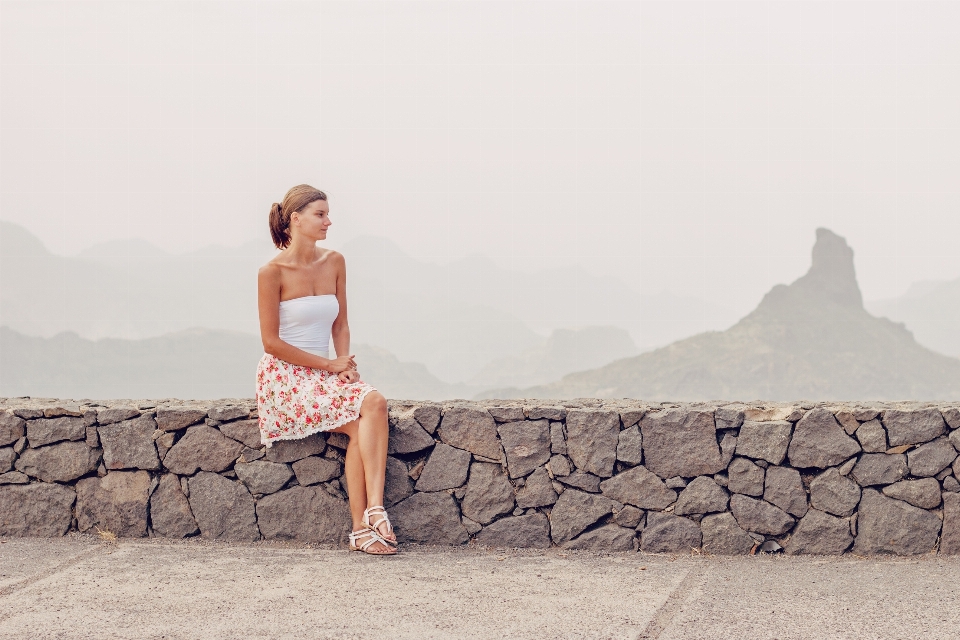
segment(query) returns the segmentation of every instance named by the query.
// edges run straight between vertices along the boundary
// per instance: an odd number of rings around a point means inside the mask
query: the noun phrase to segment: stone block
[[[620,418],[618,412],[588,409],[572,409],[567,412],[566,421],[567,451],[575,466],[584,471],[604,478],[612,476],[617,452],[620,429]]]
[[[25,436],[26,432],[26,421],[22,418],[9,411],[0,411],[0,446],[4,446],[12,444]]]
[[[83,478],[76,483],[77,500],[76,505],[77,526],[80,532],[87,532],[94,528],[109,531],[120,537],[145,537],[147,533],[147,511],[151,480],[149,472],[142,471],[110,471],[103,477]]]
[[[607,524],[583,533],[571,540],[562,544],[562,548],[572,550],[585,550],[601,552],[632,552],[636,550],[635,530],[614,524]]]
[[[847,409],[840,409],[835,412],[835,417],[837,421],[848,435],[853,435],[859,428],[860,424],[851,411]]]
[[[506,457],[508,471],[511,478],[519,478],[527,475],[550,459],[551,449],[549,422],[544,419],[505,423],[499,424],[498,431]]]
[[[950,429],[956,429],[960,428],[960,410],[956,407],[941,407],[940,410],[942,417]]]
[[[847,517],[853,514],[860,500],[861,490],[859,485],[847,477],[840,475],[836,468],[830,468],[814,478],[810,485],[810,503],[813,508],[841,517]]]
[[[922,509],[934,509],[940,506],[941,500],[941,489],[940,484],[935,478],[925,478],[918,480],[905,480],[883,487],[882,492],[885,496],[906,502]]]
[[[857,429],[856,436],[862,447],[864,452],[873,453],[882,453],[886,451],[888,447],[886,437],[886,432],[882,424],[879,420],[875,419],[864,423]]]
[[[96,413],[97,423],[102,426],[133,419],[138,418],[141,414],[140,410],[134,407],[114,407],[112,408],[104,408],[98,409]]]
[[[170,471],[179,475],[190,475],[199,470],[210,472],[222,472],[231,467],[243,449],[243,444],[225,436],[217,428],[204,425],[197,425],[187,429],[186,433],[168,452],[163,460],[163,466]]]
[[[626,505],[614,514],[613,522],[621,526],[636,530],[645,521],[645,512],[631,505]]]
[[[565,476],[557,476],[556,479],[565,485],[570,486],[592,493],[596,493],[600,491],[601,478],[579,470],[577,470]]]
[[[848,435],[836,420],[833,414],[825,408],[815,408],[804,415],[796,425],[788,450],[788,456],[791,466],[798,468],[824,468],[837,465],[861,451],[859,443]]]
[[[615,508],[619,508],[619,503],[600,495],[586,493],[575,489],[566,489],[559,497],[550,514],[551,539],[557,544],[561,544],[574,538],[603,517],[612,513]]]
[[[854,539],[851,533],[849,521],[825,513],[815,509],[810,509],[799,522],[789,540],[785,543],[784,552],[789,555],[838,555],[844,552],[850,546]]]
[[[941,527],[941,521],[935,514],[900,501],[882,495],[874,489],[864,489],[858,511],[857,530],[853,552],[860,555],[886,554],[905,555],[918,555],[934,550]]]
[[[332,496],[321,487],[311,487],[297,486],[261,498],[256,504],[256,513],[260,531],[266,540],[289,540],[312,543],[341,544],[346,542],[351,525],[351,518],[347,502]]]
[[[700,410],[668,409],[646,414],[641,421],[644,461],[646,467],[661,478],[668,478],[676,476],[689,477],[714,474],[724,469],[723,459],[716,438],[716,430],[712,411]]]
[[[408,542],[437,545],[459,545],[467,542],[469,536],[461,521],[461,515],[453,496],[445,492],[422,493],[418,492],[394,506],[390,513],[390,517],[395,529],[398,541],[402,543]]]
[[[159,428],[165,431],[176,431],[198,423],[202,422],[207,415],[207,410],[180,406],[182,407],[166,407],[157,409],[156,420]]]
[[[0,448],[0,473],[6,473],[14,468],[14,463],[17,458],[17,454],[12,447],[7,447],[5,448]]]
[[[879,454],[863,454],[851,472],[851,476],[863,487],[887,484],[897,482],[907,476],[909,472],[906,455],[900,454]]]
[[[772,464],[777,465],[781,464],[785,457],[790,443],[793,429],[792,423],[785,421],[757,422],[750,421],[744,421],[741,426],[736,446],[736,454],[755,459],[762,459]]]
[[[308,486],[327,482],[342,475],[343,471],[342,465],[339,461],[317,456],[311,456],[292,463],[293,472],[296,476],[298,483],[302,486]]]
[[[270,447],[266,449],[265,459],[270,462],[285,463],[291,463],[309,456],[324,454],[327,444],[322,433],[315,433],[306,437],[297,439],[283,440],[272,443]],[[339,435],[348,440],[345,434],[330,434],[330,436]],[[344,442],[342,448],[346,448],[346,442]]]
[[[512,512],[515,506],[514,490],[501,465],[488,463],[474,462],[470,467],[469,477],[466,487],[466,492],[461,503],[463,515],[483,525],[490,523],[498,516]]]
[[[213,420],[223,423],[243,418],[248,418],[250,411],[246,406],[230,405],[222,405],[210,409],[208,413],[208,417]]]
[[[32,448],[24,450],[15,464],[16,470],[46,482],[70,482],[96,470],[100,461],[101,449],[92,449],[83,442],[67,441],[39,448]]]
[[[675,515],[684,515],[705,514],[725,511],[728,505],[729,497],[727,491],[718,485],[711,477],[699,476],[689,483],[680,494],[674,509]]]
[[[475,538],[477,544],[481,546],[500,548],[530,548],[545,549],[551,546],[548,518],[542,514],[534,512],[526,515],[505,517],[483,528]]]
[[[784,511],[796,517],[803,517],[808,510],[807,499],[807,494],[802,482],[799,472],[795,469],[776,466],[766,469],[765,488],[763,496],[764,500],[778,507]]]
[[[545,419],[553,421],[563,421],[567,414],[566,409],[560,406],[541,406],[524,406],[523,409],[525,417],[530,420]]]
[[[730,464],[727,471],[728,478],[727,487],[730,492],[754,496],[763,496],[765,474],[764,469],[745,458],[735,458]]]
[[[82,418],[78,417],[58,417],[60,418],[31,420],[27,424],[27,438],[32,448],[36,448],[61,441],[69,441],[84,440],[86,436],[86,429]]]
[[[155,470],[160,468],[160,462],[154,440],[154,435],[157,430],[157,426],[152,416],[146,415],[133,420],[129,420],[98,427],[99,439],[103,447],[103,459],[105,467],[110,470],[133,469]]]
[[[645,552],[654,553],[689,553],[693,550],[701,548],[702,536],[700,526],[692,520],[667,513],[655,512],[648,512],[647,517],[647,523],[641,534],[640,549]]]
[[[467,451],[442,443],[437,443],[417,480],[416,491],[437,491],[456,488],[461,486],[466,482],[470,466],[471,454]]]
[[[637,465],[642,463],[642,436],[638,425],[633,425],[619,432],[616,454],[617,460],[629,465]]]
[[[927,477],[934,476],[951,465],[957,457],[957,451],[947,438],[942,436],[936,439],[908,452],[907,459],[910,474],[917,477]]]
[[[563,477],[569,475],[574,471],[569,460],[566,456],[560,455],[553,455],[550,459],[547,465],[551,474],[555,477]]]
[[[441,410],[439,405],[420,405],[414,409],[413,414],[416,421],[431,435],[435,433],[441,419]]]
[[[795,522],[794,518],[779,508],[762,500],[758,500],[741,494],[734,494],[730,500],[730,509],[740,527],[746,531],[769,535],[781,535],[789,531]]]
[[[626,470],[600,483],[600,490],[604,496],[623,504],[629,504],[641,509],[648,509],[661,510],[678,500],[676,491],[669,489],[659,477],[642,466],[637,466]]]
[[[257,541],[261,536],[258,528],[254,499],[245,486],[214,473],[202,471],[188,480],[189,492],[188,498],[191,510],[198,524],[202,537],[209,539],[239,542]]]
[[[72,507],[77,496],[73,488],[44,482],[25,485],[8,484],[0,486],[0,537],[54,537],[63,536],[70,528],[73,516]]]
[[[219,425],[219,429],[223,434],[232,439],[242,443],[250,448],[257,449],[262,448],[261,437],[258,419],[245,419]]]
[[[745,420],[745,405],[737,404],[726,405],[715,410],[715,422],[717,429],[739,429]]]
[[[11,484],[28,484],[30,481],[28,476],[18,471],[11,471],[4,473],[0,473],[0,485]]]
[[[545,468],[541,467],[536,470],[527,477],[524,486],[517,491],[516,498],[517,506],[524,509],[553,505],[557,501],[558,495],[554,489],[553,485]]]
[[[939,409],[934,408],[902,410],[895,409],[883,411],[881,419],[886,429],[888,440],[890,447],[928,442],[943,434],[947,429]]]
[[[387,456],[384,492],[384,506],[389,508],[393,505],[406,499],[414,493],[414,484],[409,475],[407,467],[404,462],[395,458]],[[345,478],[343,478],[340,483],[345,485]]]
[[[150,497],[150,520],[154,533],[160,536],[174,538],[182,538],[200,532],[186,496],[182,492],[180,482],[175,474],[163,474],[160,478],[157,488]]]
[[[413,411],[411,410],[391,416],[388,446],[388,454],[405,454],[418,452],[432,447],[435,443],[433,438],[420,424],[413,416]]]
[[[705,516],[700,523],[700,528],[702,532],[702,543],[704,552],[717,555],[746,555],[752,550],[755,542],[751,536],[739,526],[731,512]]]
[[[639,422],[648,411],[648,407],[638,407],[640,408],[628,409],[623,409],[619,411],[621,426],[625,429],[635,425]]]
[[[497,426],[492,416],[485,410],[462,406],[456,406],[445,409],[437,433],[442,441],[452,446],[486,458],[499,461],[503,460],[501,446],[497,436]]]
[[[234,470],[238,478],[252,494],[268,495],[281,490],[294,475],[289,464],[283,463],[273,463],[261,460],[248,463],[238,463],[234,465]],[[300,481],[300,485],[312,484]],[[333,461],[326,461],[335,464]]]
[[[960,494],[956,493],[944,493],[942,497],[943,501],[943,517],[942,530],[939,549],[940,555],[956,555],[960,554]]]

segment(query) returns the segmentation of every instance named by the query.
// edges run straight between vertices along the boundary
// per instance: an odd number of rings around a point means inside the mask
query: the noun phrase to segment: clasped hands
[[[349,356],[339,356],[331,362],[329,370],[333,373],[337,374],[339,380],[344,383],[355,383],[361,381],[354,358],[354,354]]]

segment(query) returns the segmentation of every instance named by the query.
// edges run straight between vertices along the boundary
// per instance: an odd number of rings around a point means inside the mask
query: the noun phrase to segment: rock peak
[[[813,297],[826,298],[837,304],[862,308],[862,296],[857,283],[853,259],[853,251],[847,244],[844,238],[825,228],[817,228],[816,233],[817,239],[812,251],[812,264],[807,273],[791,285],[791,287]]]

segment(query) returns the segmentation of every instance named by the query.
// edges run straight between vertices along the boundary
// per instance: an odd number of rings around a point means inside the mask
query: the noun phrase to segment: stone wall
[[[782,550],[791,554],[952,554],[960,551],[960,404],[682,404],[589,400],[570,401],[391,402],[386,502],[401,541],[434,544],[662,552],[737,554]],[[228,541],[283,540],[342,544],[350,525],[342,470],[346,439],[338,434],[281,442],[266,450],[261,444],[252,400],[206,402],[152,401],[101,403],[7,398],[0,401],[0,536],[60,536],[70,531],[108,531],[120,537],[202,537]]]

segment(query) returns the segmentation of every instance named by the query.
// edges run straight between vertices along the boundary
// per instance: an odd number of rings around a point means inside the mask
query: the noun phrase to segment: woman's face
[[[329,206],[327,201],[323,200],[315,200],[307,205],[298,212],[294,213],[291,220],[292,226],[296,227],[300,233],[317,240],[322,240],[326,238],[327,230],[332,224],[329,217]]]

